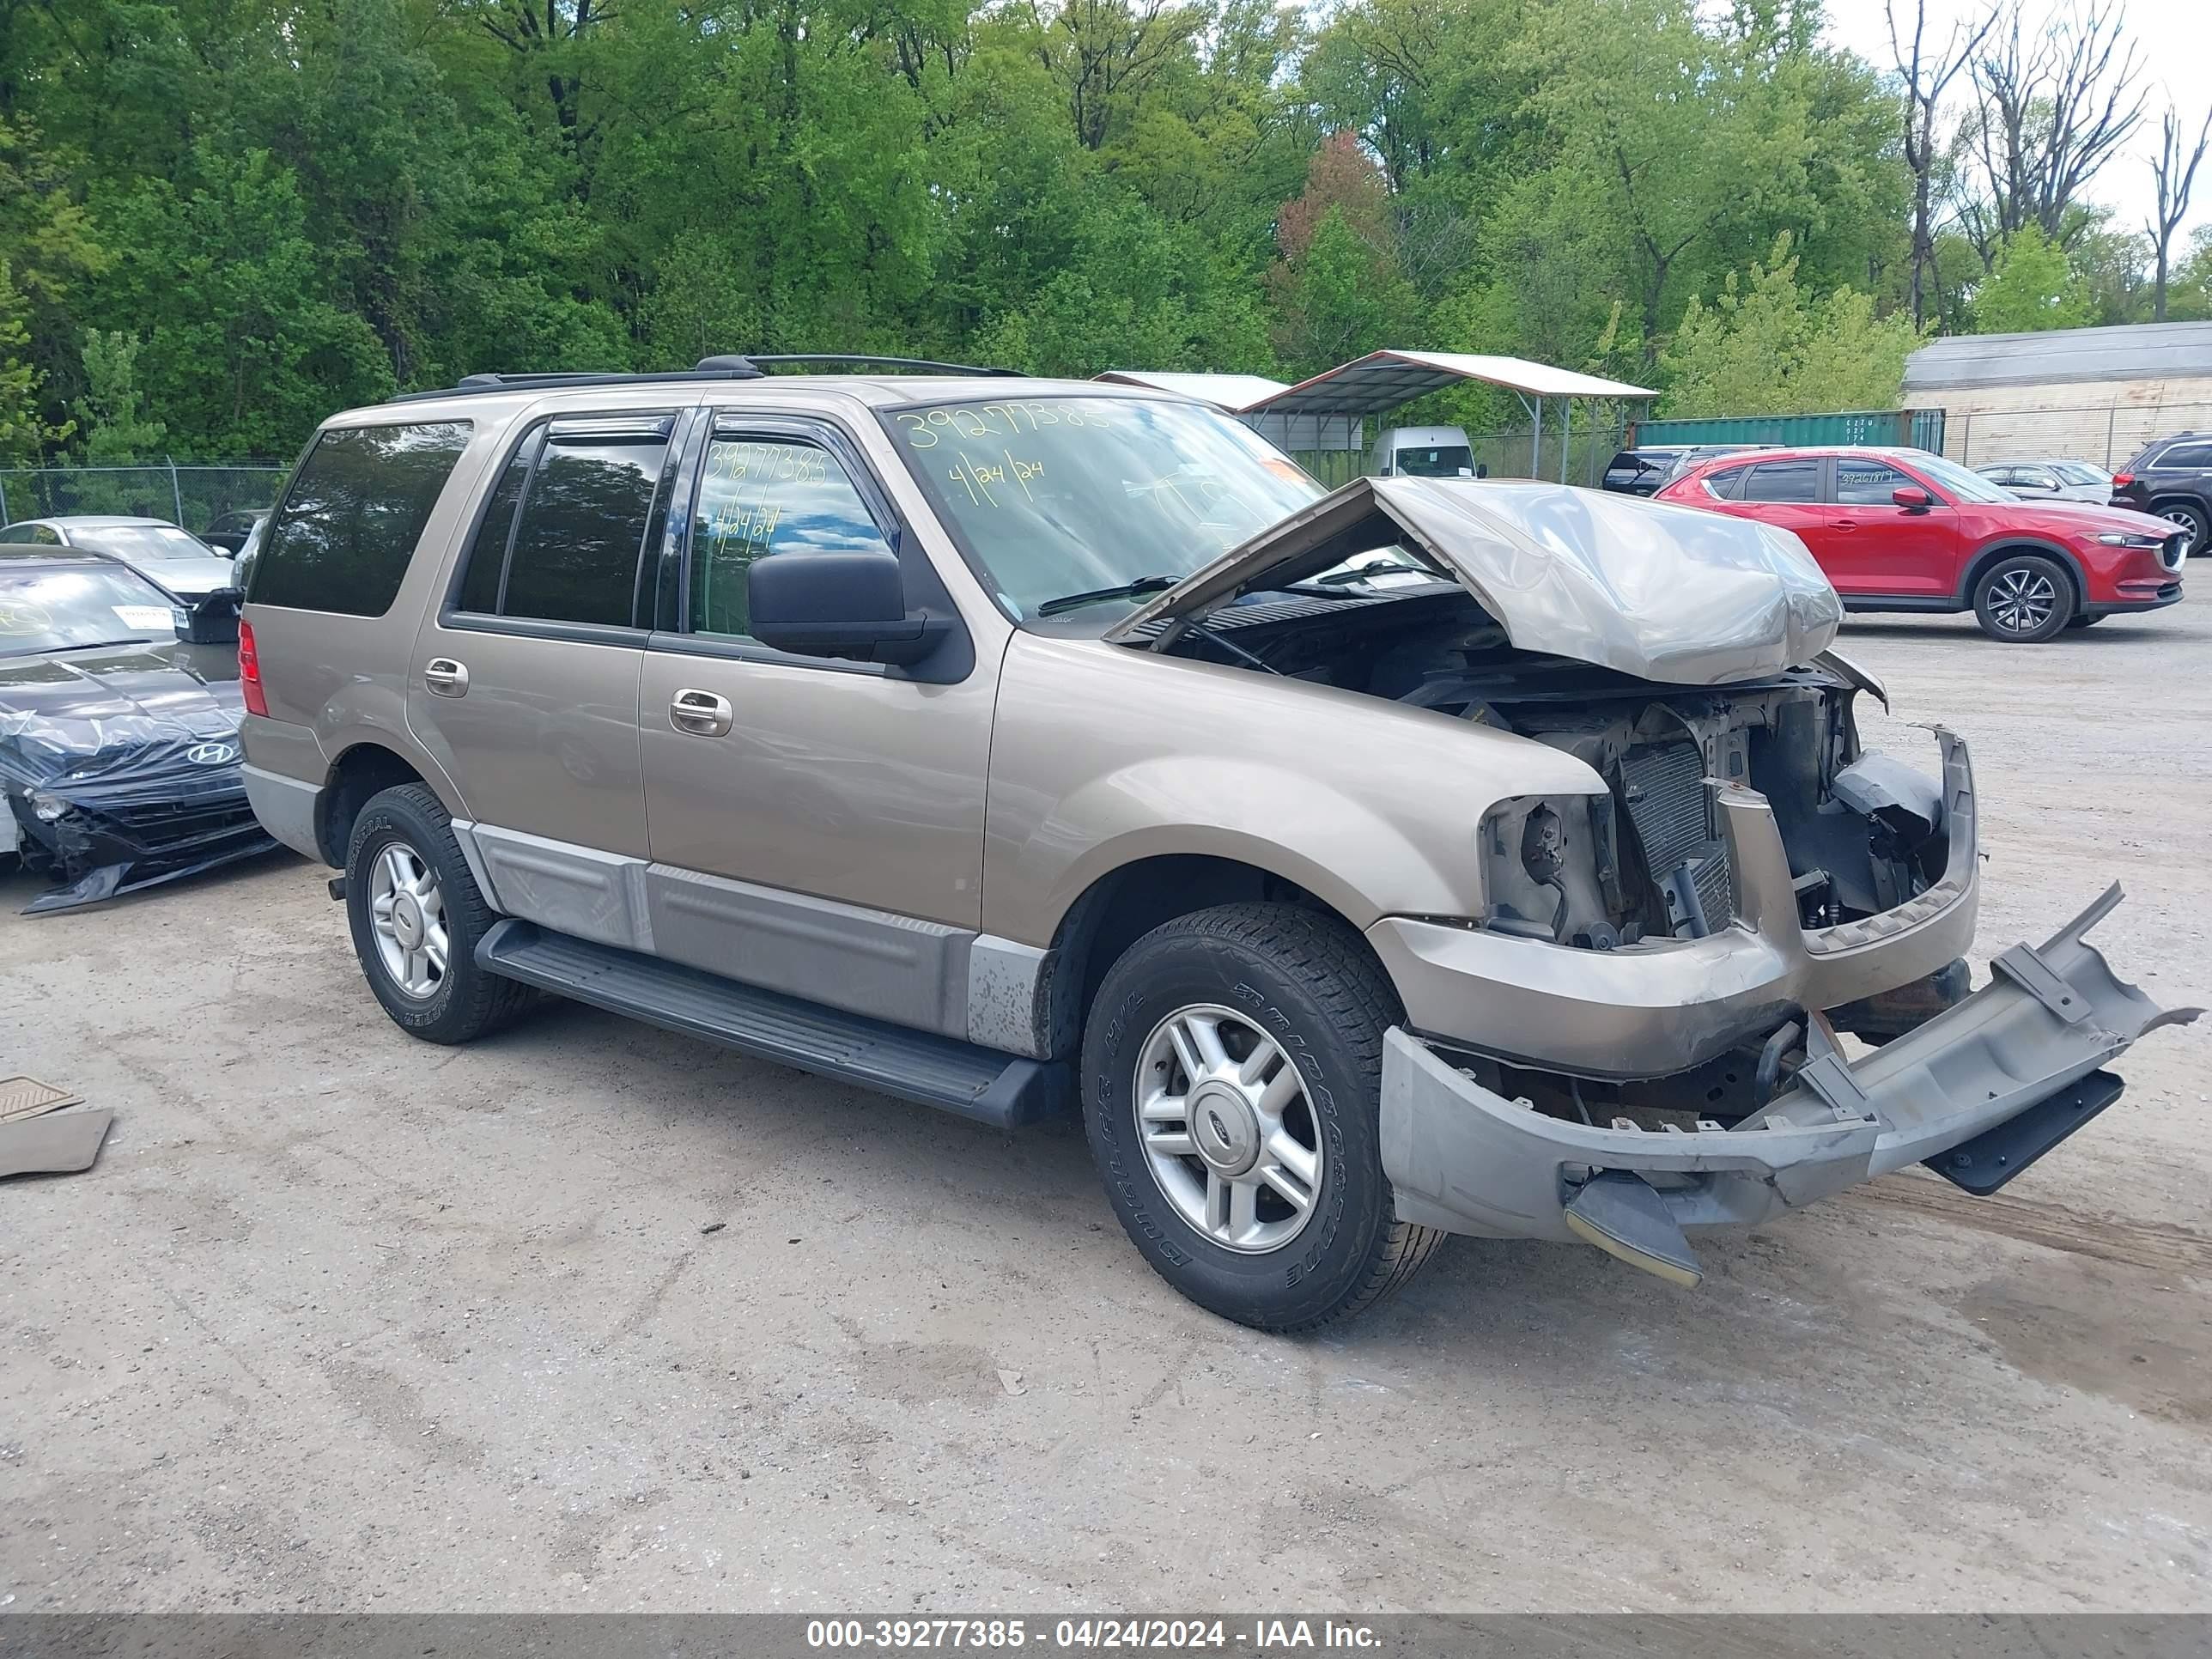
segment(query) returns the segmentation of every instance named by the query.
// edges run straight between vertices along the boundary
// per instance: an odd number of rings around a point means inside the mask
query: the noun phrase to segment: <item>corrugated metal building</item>
[[[1944,409],[1944,453],[1970,465],[2018,459],[2079,459],[2116,468],[2151,440],[2184,430],[2212,430],[2212,320],[1942,338],[1913,353],[1906,366],[1905,402],[1909,408]]]

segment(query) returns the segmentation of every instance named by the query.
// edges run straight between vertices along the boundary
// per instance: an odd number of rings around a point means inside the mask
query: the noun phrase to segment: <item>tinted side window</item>
[[[2212,444],[2193,444],[2171,446],[2155,461],[2154,465],[2160,469],[2212,469]]]
[[[517,509],[538,452],[538,434],[533,433],[520,447],[506,466],[486,505],[470,550],[457,605],[462,611],[496,614]]]
[[[1719,498],[1732,500],[1737,498],[1746,475],[1750,469],[1747,467],[1738,467],[1717,471],[1708,475],[1703,482],[1709,493]]]
[[[749,634],[746,578],[750,564],[760,558],[798,549],[891,550],[837,458],[818,446],[796,440],[754,440],[718,436],[708,445],[691,531],[690,630],[743,638]]]
[[[1819,463],[1810,460],[1766,462],[1753,467],[1741,498],[1747,501],[1780,503],[1814,503],[1818,499]]]
[[[1854,505],[1892,506],[1893,491],[1901,487],[1917,487],[1916,481],[1895,467],[1883,462],[1862,459],[1844,459],[1838,461],[1838,499],[1840,503]]]
[[[499,613],[508,617],[623,626],[631,625],[639,560],[664,469],[671,420],[658,417],[641,422],[636,419],[557,421],[547,429],[515,526],[499,602]]]
[[[446,422],[331,429],[321,434],[299,469],[255,561],[249,597],[254,603],[362,616],[381,616],[392,603],[428,516],[468,440],[470,422]]]

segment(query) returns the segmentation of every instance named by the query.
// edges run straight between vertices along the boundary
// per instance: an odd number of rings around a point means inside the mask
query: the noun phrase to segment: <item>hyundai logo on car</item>
[[[211,766],[227,763],[236,759],[239,752],[236,744],[226,742],[204,742],[190,747],[185,753],[185,757],[190,763],[204,766]]]

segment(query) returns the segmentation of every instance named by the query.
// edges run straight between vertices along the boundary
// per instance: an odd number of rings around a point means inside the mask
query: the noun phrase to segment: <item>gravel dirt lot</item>
[[[1915,1171],[1746,1235],[1705,1235],[1707,1283],[1684,1294],[1583,1249],[1454,1241],[1401,1300],[1321,1340],[1273,1340],[1214,1320],[1158,1283],[1115,1224],[1073,1124],[1012,1138],[563,1004],[471,1049],[416,1044],[387,1023],[362,984],[322,872],[286,857],[74,916],[21,918],[30,882],[0,880],[0,1061],[117,1109],[117,1126],[93,1172],[0,1185],[0,1603],[15,1610],[1454,1609],[2212,1609],[2212,1023],[2154,1033],[2128,1059],[2120,1105],[1994,1200],[1976,1200]],[[1843,645],[1889,682],[1896,718],[1867,706],[1869,740],[1932,760],[1923,721],[1952,723],[1975,747],[1987,860],[1979,955],[2047,933],[2117,877],[2131,896],[2096,939],[2162,1003],[2212,1002],[2212,599],[2142,620],[2116,619],[2039,650],[1995,646],[1963,619],[1854,622]]]

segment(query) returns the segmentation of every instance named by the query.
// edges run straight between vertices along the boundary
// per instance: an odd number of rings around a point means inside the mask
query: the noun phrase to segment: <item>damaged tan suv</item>
[[[401,1028],[432,1042],[466,1042],[550,992],[1001,1127],[1079,1103],[1109,1200],[1139,1250],[1176,1289],[1235,1321],[1295,1330],[1359,1310],[1405,1280],[1446,1232],[1585,1242],[1683,1284],[1699,1273],[1686,1229],[1758,1221],[1918,1160],[1975,1194],[1993,1191],[2118,1096],[2107,1062],[2168,1015],[2115,976],[2083,937],[2116,892],[1966,993],[1978,894],[1977,807],[1966,745],[1942,733],[1932,775],[1860,748],[1852,702],[1881,688],[1828,650],[1840,606],[1796,538],[1759,524],[1540,483],[1365,479],[1330,493],[1245,428],[1206,408],[1145,391],[860,361],[827,375],[731,357],[679,375],[489,377],[331,418],[298,465],[254,569],[240,641],[250,798],[270,834],[334,867],[368,987]]]

